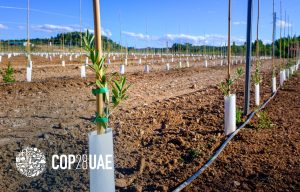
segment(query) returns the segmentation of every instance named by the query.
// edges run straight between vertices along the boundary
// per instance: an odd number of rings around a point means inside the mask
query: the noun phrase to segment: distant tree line
[[[71,47],[77,47],[79,48],[81,44],[81,39],[80,32],[69,32],[67,33],[60,33],[53,37],[47,38],[36,38],[30,39],[30,43],[33,48],[37,46],[50,46],[50,44],[54,46],[61,46],[64,44],[64,48]],[[102,45],[104,50],[108,51],[117,50],[121,50],[121,46],[117,43],[105,36],[102,36]],[[1,40],[1,44],[0,45],[2,50],[5,50],[5,47],[11,46],[20,47],[20,48],[24,47],[24,43],[26,43],[27,39],[16,39],[12,40]],[[85,33],[82,33],[82,38],[84,38]]]
[[[180,44],[182,43],[174,43],[171,47],[157,48],[152,48],[150,47],[138,49],[133,47],[124,47],[105,36],[102,36],[102,40],[103,50],[109,52],[121,52],[126,53],[136,52],[152,54],[153,53],[158,54],[162,53],[183,54],[197,54],[220,55],[227,55],[227,46],[196,45],[188,43]],[[51,45],[60,46],[64,43],[65,48],[72,47],[79,48],[81,44],[81,39],[80,32],[70,32],[66,33],[60,33],[53,37],[47,38],[35,38],[30,40],[31,45],[38,46],[44,45],[49,46],[51,41]],[[281,39],[281,52],[280,52],[280,41],[278,38],[275,42],[275,54],[278,58],[281,54],[282,57],[286,57],[295,55],[295,51],[300,40],[300,36],[296,37],[297,36],[289,36]],[[24,42],[26,42],[26,39],[18,39],[14,40],[0,40],[0,46],[2,51],[9,50],[9,47],[17,47],[21,50],[24,50]],[[270,56],[272,53],[272,44],[268,43],[264,44],[263,41],[259,40],[259,52],[261,56]],[[238,46],[234,41],[231,46],[232,54],[233,56],[237,55],[241,56],[245,55],[246,51],[246,43]],[[256,40],[252,44],[252,55],[256,55]],[[83,38],[85,33],[82,33]]]

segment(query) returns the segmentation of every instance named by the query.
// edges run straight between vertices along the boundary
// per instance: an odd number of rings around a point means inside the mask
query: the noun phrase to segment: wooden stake
[[[93,0],[93,4],[94,20],[94,25],[95,43],[95,48],[99,53],[99,61],[102,57],[102,51],[101,32],[100,11],[100,0]],[[100,94],[96,95],[96,110],[99,115],[102,116],[104,111],[103,110],[104,106],[103,99],[103,94]],[[104,134],[105,132],[105,128],[99,123],[97,123],[97,134]],[[97,77],[96,75],[96,79],[99,79],[98,75]],[[102,77],[102,74],[100,74],[100,77]]]
[[[275,60],[274,62],[275,56],[275,47],[274,42],[275,44],[274,40],[275,42],[275,24],[276,26],[275,21],[276,17],[275,15],[274,0],[273,1],[273,25],[272,40],[272,51],[273,49],[272,54],[272,75],[276,75],[274,74],[275,72]]]
[[[282,68],[282,26],[280,26],[280,43],[279,41],[280,45],[280,68]],[[282,1],[280,1],[280,21],[282,21]]]
[[[27,65],[30,66],[31,57],[30,56],[30,23],[29,25],[30,19],[29,21],[30,13],[30,0],[27,0],[27,51],[28,61]]]
[[[286,57],[285,48],[286,42],[284,38],[283,43],[283,52],[284,56],[283,54],[283,59],[284,63],[283,61],[284,65],[285,65],[286,60],[285,57]],[[283,35],[285,39],[285,33],[286,29],[285,31],[285,26],[284,26],[286,22],[286,10],[285,13],[285,21],[283,26],[284,28],[284,35]]]
[[[259,36],[258,38],[259,30],[259,23],[260,9],[260,0],[258,0],[258,8],[257,23],[256,38],[256,42],[257,40],[256,45],[256,56],[258,60],[259,58]]]
[[[80,0],[80,64],[82,64],[82,0]]]
[[[228,59],[227,57],[228,65],[227,78],[229,81],[230,77],[230,69],[231,53],[231,45],[230,40],[231,42],[230,38],[231,34],[231,0],[229,0],[228,3],[229,3],[228,8],[228,48],[227,55]],[[230,94],[230,86],[229,88],[229,96]]]

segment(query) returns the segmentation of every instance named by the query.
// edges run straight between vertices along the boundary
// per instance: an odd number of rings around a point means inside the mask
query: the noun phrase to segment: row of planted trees
[[[105,58],[103,55],[101,32],[100,13],[100,0],[93,0],[94,14],[94,36],[87,32],[83,38],[84,42],[83,46],[86,51],[88,56],[92,63],[88,65],[93,72],[95,76],[93,84],[92,94],[96,97],[95,113],[93,121],[96,126],[96,130],[89,133],[89,161],[98,162],[103,157],[111,163],[110,169],[102,169],[97,166],[90,170],[90,191],[115,191],[113,152],[113,133],[109,122],[109,118],[121,103],[128,98],[127,91],[129,87],[126,82],[126,77],[117,73],[107,74],[108,65],[105,64]],[[227,58],[227,77],[225,81],[221,83],[220,88],[224,95],[225,109],[224,124],[226,136],[232,134],[236,129],[236,98],[234,85],[244,73],[243,68],[238,68],[234,74],[231,73],[231,68],[232,48],[230,39],[231,27],[231,0],[229,0],[228,29],[228,47],[226,48]],[[276,75],[280,70],[280,85],[289,77],[289,75],[299,68],[299,62],[295,63],[295,60],[281,59],[280,68],[275,66],[274,60],[275,58],[274,24],[273,26],[273,33],[272,54],[273,58],[272,73],[272,93],[276,92]],[[260,48],[259,43],[256,43],[256,54],[255,69],[252,75],[253,83],[255,86],[255,91],[258,96],[255,103],[259,106],[259,85],[262,81],[261,74]],[[30,56],[30,47],[27,45],[28,68],[32,68]],[[259,13],[257,19],[257,29],[256,42],[259,42]],[[279,53],[285,50],[285,43],[280,42]],[[286,55],[280,54],[283,58],[293,56],[293,49]],[[258,14],[260,1],[258,0]],[[251,64],[251,60],[248,60],[248,65]],[[281,84],[281,78],[283,78],[283,82]]]
[[[89,134],[89,149],[90,155],[94,155],[98,156],[103,155],[113,154],[113,140],[112,131],[108,125],[108,118],[111,113],[110,108],[110,96],[108,87],[111,83],[112,95],[111,100],[113,110],[127,97],[126,92],[128,88],[125,84],[126,78],[121,76],[118,80],[111,82],[107,75],[104,63],[105,58],[102,55],[101,38],[100,27],[99,0],[94,0],[95,26],[95,40],[88,34],[85,40],[86,49],[92,62],[91,68],[95,73],[96,78],[95,83],[95,89],[91,90],[97,99],[96,106],[95,122],[97,125],[97,130]],[[235,74],[231,74],[231,45],[230,41],[231,23],[231,0],[229,0],[228,29],[227,67],[228,67],[226,80],[220,84],[220,88],[224,95],[225,109],[224,122],[225,134],[229,135],[236,131],[236,98],[235,91],[233,88],[234,83],[243,75],[243,69],[238,68]],[[91,191],[115,191],[114,178],[114,169],[110,170],[90,170],[90,183]],[[261,63],[260,58],[259,43],[256,43],[256,60],[254,73],[252,75],[253,83],[255,86],[256,95],[255,100],[256,105],[259,105],[259,85],[262,81],[261,74]],[[272,73],[272,93],[276,92],[276,73],[277,71],[274,62],[275,53],[274,32],[275,25],[273,25],[273,35],[272,54],[273,58]],[[256,42],[258,42],[259,34],[259,0],[258,2],[257,33]],[[295,70],[299,68],[299,63],[297,65],[293,65],[287,69],[289,70]],[[252,54],[248,54],[248,58],[247,67],[250,67],[251,61],[249,57]],[[286,71],[281,70],[280,74],[286,72]],[[250,48],[247,52],[251,52]]]
[[[115,42],[111,39],[105,36],[102,36],[102,46],[104,52],[118,52],[120,53],[125,51],[125,49],[127,53],[133,53],[164,54],[170,53],[173,54],[192,54],[223,55],[227,55],[228,46],[224,45],[220,46],[206,45],[195,45],[188,43],[181,44],[179,43],[174,43],[171,47],[159,48],[142,48],[138,49],[134,47],[129,47],[127,48]],[[80,35],[85,33],[75,32],[70,32],[68,33],[61,33],[57,34],[57,36],[49,38],[40,38],[30,39],[31,45],[31,51],[35,52],[38,51],[56,51],[62,49],[62,45],[67,48],[66,51],[75,51],[80,49],[81,43]],[[300,40],[300,36],[292,36],[291,34],[285,37],[275,40],[275,56],[279,57],[281,53],[282,56],[291,58],[295,56],[295,50],[299,45]],[[25,51],[26,47],[24,45],[25,39],[17,39],[13,40],[0,40],[0,52],[21,52]],[[252,55],[256,55],[257,49],[258,48],[260,54],[265,56],[272,55],[272,44],[264,44],[262,40],[255,40],[252,44]],[[231,48],[232,55],[244,56],[246,52],[246,42],[242,45],[238,45],[233,41]],[[280,42],[285,42],[281,44],[282,49],[280,50]],[[258,47],[256,47],[258,41]]]
[[[280,81],[280,86],[283,86],[284,81],[286,81],[299,67],[300,60],[299,59],[299,42],[297,38],[281,38],[282,31],[280,27],[280,38],[275,41],[276,14],[274,8],[274,0],[273,1],[273,14],[272,47],[272,65],[271,69],[272,78],[270,82],[272,89],[272,93],[275,93],[277,90],[277,86],[276,77],[279,73]],[[255,49],[250,46],[248,52],[247,64],[246,69],[248,66],[249,75],[245,77],[245,92],[244,97],[250,96],[250,91],[248,85],[248,81],[249,83],[252,75],[252,81],[255,88],[255,105],[258,106],[260,105],[260,85],[263,80],[261,72],[261,68],[262,64],[260,54],[260,49],[262,44],[259,40],[259,31],[260,9],[260,0],[258,0],[257,8],[258,14],[257,13],[256,40],[254,45]],[[225,81],[221,83],[220,88],[225,96],[225,134],[229,135],[236,130],[236,96],[233,89],[233,84],[242,76],[244,72],[242,68],[238,68],[235,75],[231,75],[230,65],[228,65],[228,73],[227,77]],[[228,0],[229,4],[228,29],[228,45],[230,44],[230,33],[231,29],[230,25],[231,19],[231,0]],[[256,53],[255,65],[253,65],[254,69],[252,74],[250,77],[251,67],[251,53],[254,49]],[[247,107],[249,106],[249,101],[247,101],[247,98],[243,98],[245,99],[244,114],[246,117],[248,113]],[[228,55],[227,54],[228,63],[230,63],[231,55],[231,50],[232,46],[228,46]],[[280,64],[276,66],[275,61],[276,53],[279,54]],[[251,23],[252,15],[250,17],[248,14],[248,22]],[[250,4],[253,0],[249,0]],[[276,43],[278,47],[276,50]],[[250,29],[248,34],[251,33]]]

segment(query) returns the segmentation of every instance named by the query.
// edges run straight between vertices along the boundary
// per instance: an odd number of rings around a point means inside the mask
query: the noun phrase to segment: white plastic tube
[[[208,64],[207,60],[204,61],[204,65],[207,69]]]
[[[144,71],[145,73],[149,73],[150,70],[149,65],[146,64],[144,67]]]
[[[258,106],[259,106],[260,102],[260,85],[259,84],[255,84],[255,105]]]
[[[291,66],[290,69],[290,73],[292,76],[294,72],[294,68],[293,67],[295,66]]]
[[[120,74],[124,74],[125,72],[125,65],[123,64],[121,65],[120,66]]]
[[[142,64],[142,59],[140,57],[138,64]]]
[[[236,130],[236,95],[234,94],[230,94],[232,95],[226,96],[224,97],[225,105],[225,117],[224,115],[225,121],[224,119],[225,124],[224,131],[226,136],[232,133]]]
[[[287,80],[289,77],[289,69],[285,69],[286,77]]]
[[[62,62],[62,66],[65,67],[65,61],[63,60]]]
[[[113,151],[113,137],[112,130],[108,128],[105,134],[97,135],[96,131],[90,132],[88,136],[89,144],[89,161],[90,191],[93,192],[115,192],[114,164]],[[98,162],[102,160],[104,166],[99,166]]]
[[[2,56],[0,56],[0,62],[2,62]]]
[[[174,62],[174,58],[172,56],[171,62],[173,63]]]
[[[179,68],[182,68],[182,64],[180,60],[179,63]]]
[[[284,69],[282,70],[283,80],[284,81],[288,80],[287,79],[286,76],[286,73]]]
[[[128,65],[128,61],[126,57],[125,62],[126,67]]]
[[[277,88],[276,87],[276,77],[272,77],[272,93],[275,93]]]
[[[69,60],[72,61],[72,55],[70,55]]]
[[[170,69],[170,64],[168,62],[166,65],[166,70],[169,71]]]
[[[189,61],[187,59],[186,63],[186,67],[189,67]]]
[[[85,65],[82,65],[80,68],[80,72],[81,78],[85,78],[86,76],[86,70]]]
[[[223,60],[221,60],[220,63],[221,66],[223,66]]]
[[[31,61],[29,61],[28,65],[31,69],[32,68],[33,62]]]
[[[26,69],[26,80],[27,82],[31,82],[32,78],[32,67],[31,66],[27,66]]]
[[[85,62],[86,65],[88,65],[89,61],[89,59],[90,58],[86,57]]]

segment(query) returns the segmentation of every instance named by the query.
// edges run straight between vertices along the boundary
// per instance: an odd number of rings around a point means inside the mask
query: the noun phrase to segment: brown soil
[[[257,114],[251,124],[256,124],[256,127],[247,127],[239,133],[236,137],[225,149],[212,166],[208,169],[188,187],[184,191],[278,191],[299,191],[300,187],[300,122],[299,118],[300,110],[300,83],[299,71],[297,75],[287,82],[285,85],[263,111],[266,112],[272,123],[269,127],[258,129],[258,118]]]
[[[133,72],[128,74],[128,81],[133,84],[130,94],[130,98],[111,119],[114,132],[116,179],[126,179],[140,168],[136,165],[143,156],[145,160],[145,167],[142,173],[127,187],[117,189],[121,191],[132,191],[136,190],[151,191],[169,191],[178,185],[204,164],[226,137],[223,134],[223,96],[216,86],[226,75],[225,66],[205,68],[197,66],[189,68],[172,70],[167,72],[162,69],[163,65],[159,65],[157,72],[146,74]],[[95,104],[89,100],[94,98],[88,85],[93,79],[91,75],[86,79],[79,79],[70,74],[76,70],[70,66],[63,71],[56,71],[55,67],[50,67],[46,77],[41,72],[37,73],[37,79],[33,83],[20,82],[12,84],[3,84],[0,88],[0,164],[0,189],[6,189],[10,191],[31,190],[36,191],[87,191],[89,187],[88,172],[84,170],[60,170],[56,171],[51,168],[51,154],[88,154],[87,133],[96,127],[90,122],[90,118],[94,113]],[[218,189],[235,190],[229,180],[224,179],[228,184],[223,186],[223,180],[214,180],[217,172],[222,179],[221,173],[227,171],[235,178],[240,178],[240,187],[247,178],[243,178],[240,171],[234,170],[236,164],[245,159],[243,166],[248,167],[248,175],[261,173],[255,167],[266,165],[258,165],[268,157],[260,158],[259,154],[270,154],[265,151],[272,150],[278,156],[291,159],[290,162],[296,162],[299,157],[299,136],[290,130],[296,130],[299,123],[293,121],[299,113],[299,108],[282,109],[281,113],[290,114],[290,118],[285,118],[280,121],[274,117],[281,114],[275,111],[281,108],[275,107],[274,100],[270,105],[269,113],[273,115],[272,120],[277,128],[259,130],[253,129],[244,129],[226,149],[221,158],[225,160],[217,171],[211,168],[205,172],[205,180],[202,176],[186,190],[197,191]],[[14,164],[16,154],[25,146],[35,146],[45,153],[48,161],[46,172],[35,178],[26,178],[18,173]],[[294,143],[296,154],[292,155],[285,155],[291,152],[286,149],[285,153],[276,150],[277,146],[270,145],[272,135],[266,135],[278,129],[278,136],[280,131],[288,129],[290,134],[289,140]],[[287,106],[293,97],[295,106],[299,106],[299,78],[295,77],[289,82],[298,85],[294,92],[288,85],[282,91],[275,97]],[[270,96],[269,76],[268,72],[262,87],[262,100]],[[243,86],[241,81],[237,87],[238,106],[242,106]],[[266,185],[257,185],[257,189],[268,189],[276,186],[280,189],[280,181]],[[290,185],[297,188],[297,181],[293,174],[285,174],[286,179],[292,181]],[[298,164],[281,164],[287,166],[292,165],[291,170],[299,171],[299,161]],[[263,68],[265,72],[269,71],[271,62],[267,61]],[[255,185],[259,183],[260,175],[251,180]],[[273,165],[272,170],[280,172],[284,169]],[[278,164],[274,157],[267,165]],[[286,145],[282,138],[274,144]],[[254,138],[262,142],[250,142]],[[226,166],[233,161],[231,169]],[[24,70],[20,69],[20,74],[24,75]],[[266,149],[263,153],[258,148]],[[246,183],[251,190],[252,185]],[[242,149],[244,155],[240,157]],[[254,147],[249,147],[249,142]],[[235,156],[229,158],[229,154]]]

